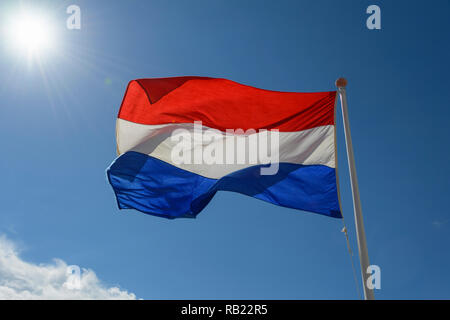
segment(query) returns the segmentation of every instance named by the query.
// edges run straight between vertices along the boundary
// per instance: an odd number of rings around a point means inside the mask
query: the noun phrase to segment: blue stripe
[[[317,213],[341,219],[337,190],[335,169],[321,165],[302,165],[287,163],[280,163],[277,175],[260,175],[261,165],[254,166],[234,172],[220,179],[211,179],[176,167],[170,164],[147,155],[135,152],[126,152],[114,161],[107,170],[108,179],[115,192],[119,209],[135,209],[148,214],[169,218],[189,217],[193,218],[207,205],[217,191],[221,190],[237,192],[281,206]]]

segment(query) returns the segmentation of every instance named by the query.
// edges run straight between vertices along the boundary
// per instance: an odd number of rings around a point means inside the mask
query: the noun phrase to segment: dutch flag
[[[279,92],[259,89],[224,79],[199,77],[175,77],[167,78],[134,80],[129,83],[118,116],[116,127],[117,149],[119,156],[107,170],[108,179],[113,188],[120,209],[135,209],[148,214],[169,218],[194,217],[202,210],[219,190],[238,192],[277,205],[321,214],[337,218],[342,218],[339,201],[336,168],[335,119],[336,91],[311,93]]]

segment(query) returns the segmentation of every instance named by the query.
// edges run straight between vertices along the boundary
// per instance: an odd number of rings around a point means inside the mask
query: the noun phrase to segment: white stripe
[[[248,150],[252,139],[262,139],[263,132],[248,134],[229,134],[203,126],[197,126],[202,134],[214,132],[214,139],[210,141],[199,140],[194,133],[194,124],[190,123],[182,124],[142,125],[118,118],[117,123],[117,142],[119,154],[129,151],[134,151],[147,154],[178,167],[209,178],[218,179],[230,173],[241,169],[259,164],[268,163],[258,157],[252,163],[249,159],[256,155]],[[279,132],[279,149],[278,162],[284,162],[307,165],[325,165],[334,169],[335,167],[334,125],[328,125],[296,132]],[[245,163],[237,164],[235,158],[232,164],[224,158],[224,164],[208,164],[202,163],[194,164],[194,158],[190,163],[180,163],[173,159],[172,152],[182,138],[183,132],[176,129],[184,129],[184,133],[191,134],[194,138],[193,143],[185,151],[200,152],[206,148],[216,148],[220,145],[225,146],[224,157],[227,157],[227,143],[234,143],[235,149],[239,141],[245,143],[243,151],[245,155]],[[276,133],[270,132],[268,142],[268,146]],[[274,153],[270,155],[275,157]]]

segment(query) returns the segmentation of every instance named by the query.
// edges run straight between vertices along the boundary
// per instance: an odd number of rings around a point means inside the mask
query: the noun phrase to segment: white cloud
[[[450,219],[446,219],[448,220],[434,220],[432,223],[433,226],[437,228],[440,228],[447,224],[450,220]]]
[[[87,269],[81,269],[78,277],[67,272],[72,268],[63,261],[56,258],[52,264],[35,264],[24,261],[20,257],[16,245],[4,236],[0,236],[0,299],[112,299],[136,299],[135,294],[128,292],[117,287],[107,287],[101,283],[93,270]],[[80,270],[75,265],[72,270]]]

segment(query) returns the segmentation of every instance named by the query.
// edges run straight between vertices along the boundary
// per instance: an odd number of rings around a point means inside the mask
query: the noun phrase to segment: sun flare
[[[30,56],[38,55],[50,49],[54,46],[54,32],[49,19],[44,15],[34,13],[30,13],[21,13],[11,19],[7,26],[7,33],[11,46],[15,49]]]

